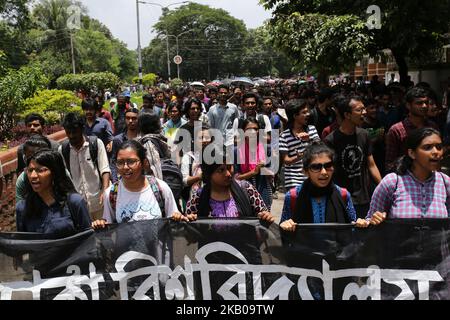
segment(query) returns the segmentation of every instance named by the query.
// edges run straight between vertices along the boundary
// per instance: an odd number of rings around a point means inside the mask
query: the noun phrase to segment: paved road
[[[273,199],[272,208],[271,207],[271,212],[275,217],[275,223],[279,223],[281,216],[284,200],[284,194],[279,192],[278,193],[278,199]]]

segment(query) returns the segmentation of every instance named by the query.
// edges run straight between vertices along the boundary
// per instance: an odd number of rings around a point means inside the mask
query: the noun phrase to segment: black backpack
[[[156,138],[151,137],[138,140],[144,147],[147,142],[151,142],[160,155],[161,166],[161,170],[163,178],[163,181],[167,183],[172,191],[174,197],[177,203],[177,204],[182,196],[183,188],[184,188],[183,181],[183,177],[180,169],[178,165],[170,158],[166,158],[167,154],[161,147]]]
[[[102,176],[99,170],[98,163],[98,147],[97,136],[89,136],[87,137],[89,144],[89,151],[91,159],[98,173],[100,180],[99,182],[101,186],[101,184]],[[66,167],[69,172],[70,172],[70,145],[68,140],[65,140],[62,144],[62,154],[65,161]]]
[[[174,161],[170,159],[161,159],[161,168],[163,179],[169,186],[177,203],[181,198],[184,186],[183,183],[183,177],[180,169]]]

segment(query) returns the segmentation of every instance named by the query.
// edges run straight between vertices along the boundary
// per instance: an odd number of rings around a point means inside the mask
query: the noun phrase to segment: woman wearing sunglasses
[[[295,231],[297,223],[348,223],[356,221],[356,213],[351,198],[350,194],[347,190],[336,185],[332,182],[332,178],[334,170],[334,152],[324,144],[319,142],[313,144],[306,149],[304,153],[303,164],[304,172],[307,178],[303,183],[293,188],[286,193],[280,226],[283,230],[290,231]]]
[[[366,227],[371,224],[376,225],[381,223],[387,218],[393,219],[418,218],[448,218],[450,210],[450,177],[440,172],[440,163],[443,157],[443,145],[440,133],[436,130],[431,128],[421,128],[411,132],[406,140],[407,154],[398,160],[396,172],[386,175],[374,191],[366,220],[358,219],[357,227]]]

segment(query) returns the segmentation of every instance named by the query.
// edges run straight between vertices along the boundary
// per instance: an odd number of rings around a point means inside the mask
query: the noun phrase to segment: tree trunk
[[[394,49],[391,49],[393,55],[395,59],[399,69],[400,80],[400,84],[406,87],[410,86],[409,85],[408,72],[408,65],[407,65],[405,57]]]
[[[319,69],[321,70],[318,73],[318,79],[317,79],[319,86],[328,86],[329,82],[329,78],[330,74],[327,70],[323,69]]]

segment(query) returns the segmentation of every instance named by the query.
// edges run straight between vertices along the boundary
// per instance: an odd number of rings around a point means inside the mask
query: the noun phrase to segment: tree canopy
[[[265,28],[248,31],[242,21],[235,18],[225,11],[194,3],[190,3],[171,11],[165,11],[158,22],[154,27],[157,33],[157,37],[151,41],[150,45],[143,50],[143,66],[145,72],[154,72],[158,70],[162,76],[167,77],[167,51],[166,34],[169,34],[169,52],[172,78],[176,76],[176,66],[172,61],[176,53],[176,37],[178,35],[179,53],[184,60],[180,66],[182,79],[213,79],[217,77],[225,77],[229,75],[266,75],[274,72],[279,74],[278,66],[284,74],[289,72],[288,60],[283,63],[273,62],[280,54],[273,46],[264,39]]]
[[[355,62],[364,54],[376,55],[380,50],[387,49],[391,50],[399,66],[402,83],[406,81],[408,68],[407,59],[422,59],[426,57],[434,56],[434,51],[442,46],[444,39],[444,34],[449,31],[450,0],[430,0],[426,1],[418,0],[405,1],[373,0],[311,0],[291,1],[287,2],[282,0],[260,0],[267,9],[273,10],[273,16],[271,20],[271,30],[275,43],[281,44],[286,53],[293,58],[300,64],[313,65],[331,70],[342,69]],[[371,17],[367,9],[374,4],[380,8],[380,28],[369,28],[365,25]]]

